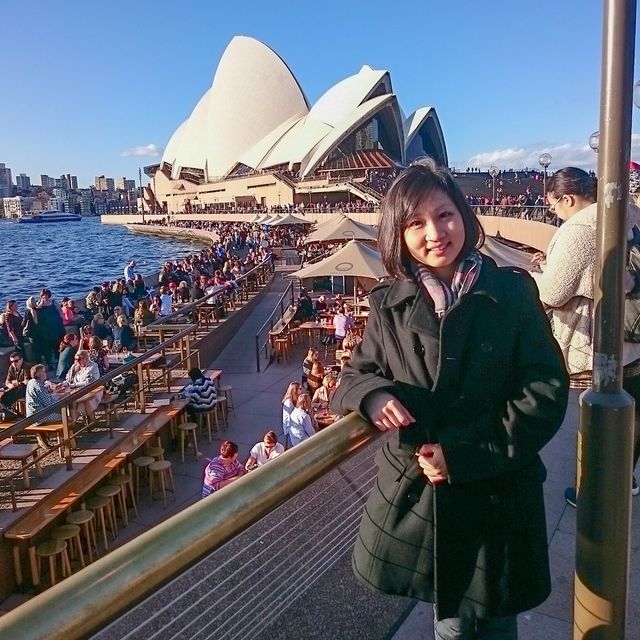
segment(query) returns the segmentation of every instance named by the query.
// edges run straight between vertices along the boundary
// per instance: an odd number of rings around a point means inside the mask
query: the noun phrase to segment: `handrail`
[[[201,558],[226,542],[380,436],[381,432],[356,414],[350,414],[262,467],[161,523],[8,613],[0,618],[0,637],[34,640],[74,640],[94,632]]]
[[[269,344],[268,332],[267,335],[266,340],[260,347],[260,336],[265,329],[269,326],[269,331],[275,326],[274,319],[279,309],[280,314],[278,319],[282,318],[284,314],[284,299],[290,295],[291,300],[290,305],[294,305],[294,293],[293,291],[294,283],[290,282],[276,304],[273,310],[263,325],[260,327],[255,336],[257,373],[261,371],[260,364],[260,355],[264,349],[267,357],[268,357],[267,345]]]

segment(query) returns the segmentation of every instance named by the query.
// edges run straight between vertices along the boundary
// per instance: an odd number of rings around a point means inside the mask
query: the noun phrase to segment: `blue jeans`
[[[435,640],[517,640],[517,616],[484,619],[468,618],[450,618],[439,620],[434,606],[434,634]]]

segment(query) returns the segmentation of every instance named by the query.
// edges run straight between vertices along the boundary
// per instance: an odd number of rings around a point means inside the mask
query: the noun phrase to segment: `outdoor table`
[[[318,411],[315,415],[318,431],[319,431],[329,426],[335,422],[338,418],[338,416],[327,410],[322,411]]]
[[[299,328],[307,333],[309,345],[312,342],[313,334],[317,332],[319,336],[323,332],[335,332],[335,327],[331,324],[322,324],[319,322],[306,322],[301,324]]]

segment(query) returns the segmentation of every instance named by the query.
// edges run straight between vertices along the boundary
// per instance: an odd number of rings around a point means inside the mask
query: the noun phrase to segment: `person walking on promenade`
[[[22,333],[24,338],[25,356],[27,361],[33,363],[39,363],[45,350],[45,345],[46,337],[42,331],[42,326],[39,321],[39,311],[37,307],[37,302],[35,296],[30,296],[26,302],[26,309],[23,322]]]
[[[57,361],[58,345],[65,333],[61,315],[52,297],[51,291],[45,287],[41,292],[38,307],[38,319],[41,329],[41,334],[44,338],[42,346],[44,359],[51,369],[57,367]]]
[[[483,240],[482,228],[449,170],[428,159],[411,166],[396,179],[384,201],[379,230],[379,250],[391,279],[375,287],[370,294],[371,311],[363,340],[344,369],[330,405],[336,414],[357,411],[380,430],[392,432],[376,457],[379,475],[367,502],[353,554],[353,566],[357,579],[376,590],[434,603],[434,632],[436,640],[517,639],[517,614],[541,604],[551,591],[542,485],[547,473],[538,453],[558,430],[566,410],[569,378],[532,280],[524,271],[500,267],[477,251]]]
[[[532,274],[538,286],[541,301],[551,310],[553,332],[560,346],[570,375],[571,401],[577,403],[580,392],[591,386],[593,363],[593,316],[596,252],[597,182],[595,177],[578,168],[566,167],[555,172],[548,182],[547,198],[550,205],[549,210],[564,221],[549,243],[547,255],[535,254],[534,259],[540,266],[542,272]],[[636,401],[633,469],[637,464],[640,454],[640,343],[623,342],[623,387]],[[627,217],[628,240],[633,239],[633,226],[640,228],[640,210],[630,202]],[[576,488],[571,486],[564,493],[569,505],[576,506]],[[639,489],[636,480],[632,477],[632,493],[637,496]]]
[[[238,459],[238,447],[236,443],[225,439],[220,445],[219,455],[212,459],[205,468],[204,473],[202,492],[202,497],[204,498],[219,490],[243,476],[246,472],[243,466]]]

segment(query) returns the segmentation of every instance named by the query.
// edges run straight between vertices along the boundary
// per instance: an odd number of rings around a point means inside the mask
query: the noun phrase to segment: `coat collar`
[[[493,259],[483,255],[482,267],[477,281],[467,296],[480,295],[486,296],[498,304],[506,301],[506,292],[498,284],[498,268]],[[382,308],[397,308],[407,302],[412,302],[416,299],[423,300],[426,308],[434,309],[425,296],[421,295],[418,283],[413,279],[398,279],[391,282],[380,303]],[[419,301],[417,306],[423,306]]]

